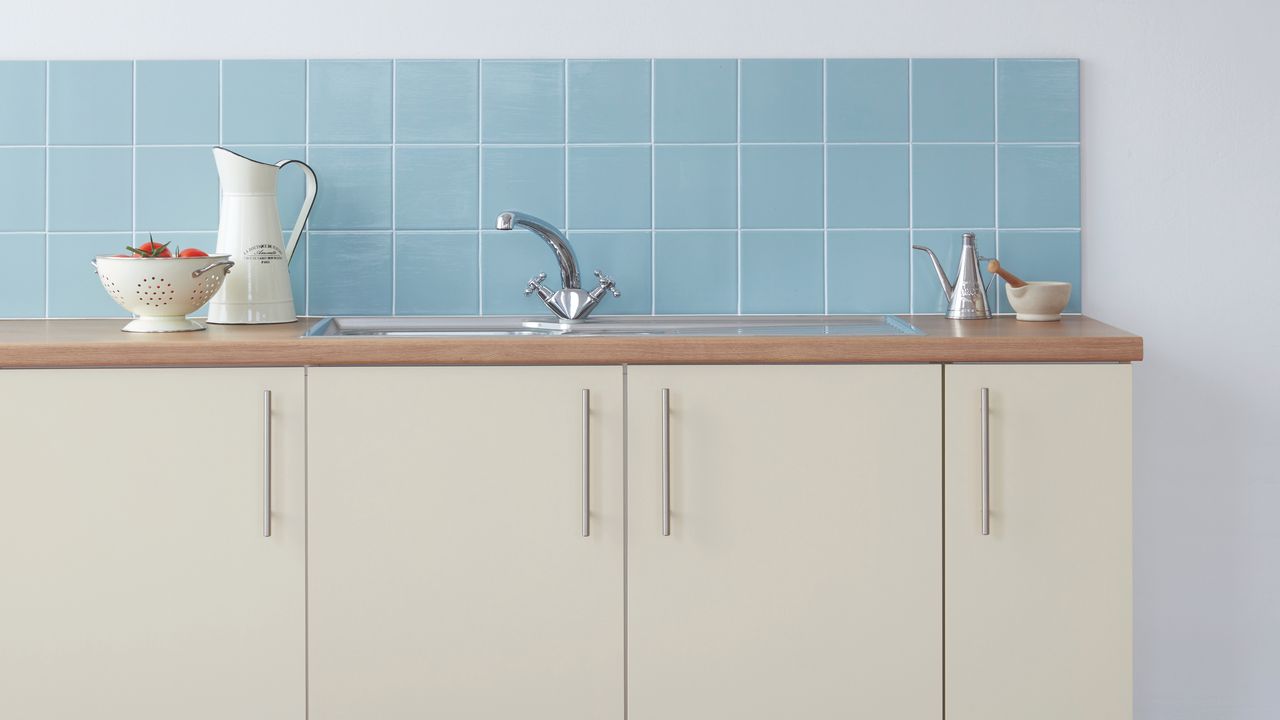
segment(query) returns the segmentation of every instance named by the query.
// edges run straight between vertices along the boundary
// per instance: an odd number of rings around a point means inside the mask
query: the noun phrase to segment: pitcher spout
[[[254,160],[223,147],[214,147],[212,150],[220,182],[220,187],[223,194],[254,195],[275,194],[279,172],[278,165]]]

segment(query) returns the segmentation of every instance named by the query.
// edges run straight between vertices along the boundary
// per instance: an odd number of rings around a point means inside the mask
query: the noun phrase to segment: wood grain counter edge
[[[927,334],[914,336],[582,337],[300,338],[314,319],[288,325],[249,327],[217,327],[205,332],[164,335],[121,334],[119,320],[68,320],[0,321],[0,368],[331,366],[370,365],[527,365],[908,363],[1009,362],[1133,362],[1143,359],[1143,339],[1086,317],[1065,318],[1061,323],[1018,323],[1011,318],[962,322],[931,316],[907,316],[908,320]]]

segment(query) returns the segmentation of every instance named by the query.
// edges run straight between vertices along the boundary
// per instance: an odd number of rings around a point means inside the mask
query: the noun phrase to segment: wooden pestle
[[[1026,285],[1027,283],[1001,267],[999,261],[995,259],[991,259],[988,263],[987,268],[988,272],[996,274],[1003,278],[1009,286],[1017,288]]]

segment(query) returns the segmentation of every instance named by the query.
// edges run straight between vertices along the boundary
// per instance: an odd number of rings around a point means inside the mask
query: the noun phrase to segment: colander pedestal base
[[[122,330],[128,332],[180,332],[205,330],[205,326],[195,321],[182,316],[170,317],[138,317],[123,327]]]

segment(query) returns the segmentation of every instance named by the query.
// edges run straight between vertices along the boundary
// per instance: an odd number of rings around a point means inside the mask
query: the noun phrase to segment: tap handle
[[[537,291],[547,276],[546,273],[540,273],[532,279],[530,279],[524,292],[525,296],[530,295]]]
[[[600,284],[599,287],[608,291],[616,298],[620,297],[620,292],[616,287],[615,281],[610,277],[605,275],[601,270],[597,269],[593,272]]]

